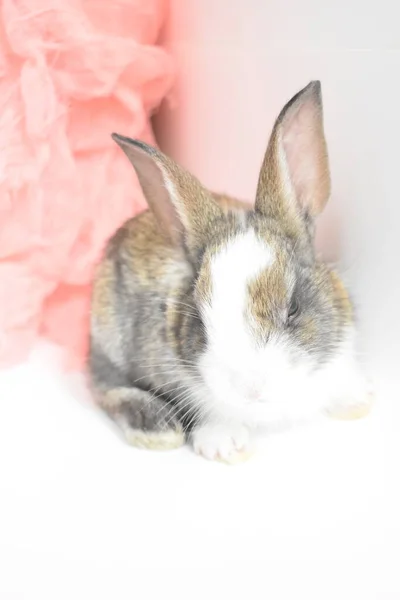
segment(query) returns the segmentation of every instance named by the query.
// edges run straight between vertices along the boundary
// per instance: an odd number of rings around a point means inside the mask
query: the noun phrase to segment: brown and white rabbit
[[[347,292],[337,273],[316,258],[314,247],[314,219],[323,209],[330,195],[330,176],[324,131],[320,82],[312,82],[285,105],[274,126],[261,169],[254,207],[209,192],[192,176],[159,151],[139,141],[114,134],[113,139],[119,144],[135,168],[150,209],[121,226],[109,243],[95,279],[92,305],[89,368],[91,383],[100,405],[120,427],[131,444],[151,448],[173,448],[190,439],[196,452],[208,458],[232,461],[248,447],[250,429],[282,419],[295,419],[326,408],[346,417],[367,410],[369,399],[364,378],[360,374],[355,360],[353,308]]]

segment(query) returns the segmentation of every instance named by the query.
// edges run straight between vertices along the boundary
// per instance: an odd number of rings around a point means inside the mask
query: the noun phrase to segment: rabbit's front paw
[[[370,413],[373,404],[374,398],[372,387],[367,381],[361,377],[352,382],[348,390],[345,390],[339,394],[334,396],[330,405],[327,410],[327,413],[330,417],[341,420],[354,420],[362,418],[366,416]]]
[[[193,447],[196,453],[210,460],[217,460],[231,464],[237,463],[247,459],[250,455],[249,438],[249,432],[243,425],[232,425],[206,424],[196,429],[192,435]]]

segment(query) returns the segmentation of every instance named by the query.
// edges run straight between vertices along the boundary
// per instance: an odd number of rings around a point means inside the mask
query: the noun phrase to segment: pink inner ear
[[[160,168],[152,157],[137,149],[132,149],[131,159],[134,166],[148,204],[156,218],[161,229],[174,244],[181,244],[183,235],[183,227],[175,207],[171,200],[167,185],[164,179]]]
[[[313,98],[308,98],[298,106],[294,106],[289,109],[289,114],[285,115],[282,124],[282,140],[287,162],[290,177],[298,202],[313,214],[318,214],[324,207],[330,193],[330,184],[329,169],[322,120],[322,111],[317,101]]]
[[[139,144],[133,140],[119,136],[115,136],[114,139],[120,146],[132,164],[135,170],[146,200],[155,217],[160,228],[173,244],[180,245],[183,239],[183,225],[171,197],[172,181],[168,188],[168,182],[164,176],[160,160],[155,157],[153,152],[149,152]]]

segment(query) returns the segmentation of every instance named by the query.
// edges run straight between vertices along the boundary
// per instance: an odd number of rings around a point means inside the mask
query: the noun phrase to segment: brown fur
[[[165,278],[180,262],[185,261],[184,255],[181,249],[171,245],[165,237],[159,227],[153,215],[150,211],[145,211],[137,217],[127,222],[122,229],[124,236],[123,247],[131,265],[133,270],[140,280],[140,283],[145,286],[151,286],[155,279],[158,280]]]
[[[353,322],[354,316],[354,309],[348,293],[342,281],[339,276],[335,271],[330,271],[330,277],[332,285],[332,290],[333,300],[339,317],[340,325],[347,325]]]
[[[250,311],[256,322],[256,331],[266,333],[268,333],[271,324],[279,313],[284,314],[287,305],[288,289],[285,280],[285,272],[282,263],[277,262],[277,264],[261,273],[257,278],[250,283],[249,288],[249,296],[251,300],[250,307]]]
[[[222,209],[225,214],[227,214],[232,211],[246,211],[253,207],[251,204],[227,195],[213,192],[212,194],[214,199],[219,205]]]
[[[114,279],[113,266],[110,260],[105,259],[104,261],[100,263],[97,269],[92,292],[92,303],[91,308],[92,312],[100,323],[104,325],[109,325],[112,317],[112,296],[111,292],[114,284]]]

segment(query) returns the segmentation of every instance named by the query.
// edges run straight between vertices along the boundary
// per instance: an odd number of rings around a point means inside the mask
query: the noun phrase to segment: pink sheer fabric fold
[[[162,0],[0,0],[0,365],[9,365],[24,359],[38,336],[42,335],[66,348],[69,367],[81,367],[86,352],[90,284],[94,267],[107,239],[122,222],[142,209],[145,203],[135,175],[124,157],[111,140],[110,133],[115,130],[154,144],[149,117],[169,91],[173,76],[173,65],[167,53],[155,44],[167,11],[167,2]]]

